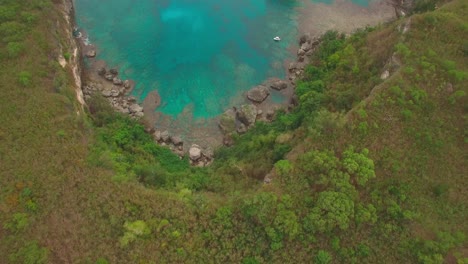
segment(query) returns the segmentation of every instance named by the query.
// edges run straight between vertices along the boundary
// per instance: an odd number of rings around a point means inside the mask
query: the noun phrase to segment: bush
[[[19,83],[23,86],[29,86],[31,84],[32,74],[30,72],[26,71],[21,71],[18,75],[18,79]]]

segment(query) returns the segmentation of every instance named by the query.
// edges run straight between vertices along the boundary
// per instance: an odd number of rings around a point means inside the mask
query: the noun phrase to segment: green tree
[[[350,222],[354,215],[354,203],[352,199],[344,193],[330,191],[326,191],[320,193],[315,207],[311,211],[311,212],[308,216],[309,219],[314,225],[315,230],[322,232],[327,232],[331,231],[337,227],[343,230],[349,229]]]
[[[322,250],[319,250],[316,255],[314,259],[314,263],[317,264],[327,264],[331,263],[332,259],[331,255],[326,251]]]

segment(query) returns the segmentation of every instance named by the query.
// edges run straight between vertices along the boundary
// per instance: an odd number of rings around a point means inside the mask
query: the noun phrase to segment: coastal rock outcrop
[[[273,80],[272,80],[270,84],[270,88],[277,90],[282,90],[287,88],[288,86],[287,82],[284,81],[280,79],[275,79]]]
[[[252,104],[245,104],[244,106],[243,104],[237,112],[237,117],[241,123],[242,122],[247,127],[252,125],[255,123],[257,115],[257,108]]]
[[[270,92],[268,88],[266,86],[262,85],[258,85],[247,92],[247,98],[252,101],[257,103],[261,103],[262,102],[269,96]]]
[[[232,109],[228,109],[222,114],[220,118],[219,125],[220,129],[226,134],[229,134],[235,131],[236,129],[236,112]]]
[[[189,157],[191,161],[198,161],[201,157],[202,151],[200,147],[201,146],[195,145],[197,144],[192,144],[192,145],[189,150]]]

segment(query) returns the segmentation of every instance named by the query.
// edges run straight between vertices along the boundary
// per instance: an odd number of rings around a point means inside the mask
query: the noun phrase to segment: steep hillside
[[[115,113],[99,98],[94,98],[84,110],[76,97],[74,72],[74,46],[61,2],[42,0],[2,0],[0,4],[0,123],[0,263],[411,263],[466,263],[468,258],[466,238],[468,218],[466,180],[466,124],[468,75],[468,6],[464,1],[454,0],[431,12],[431,1],[421,1],[417,8],[420,12],[386,25],[361,30],[348,38],[332,31],[326,34],[297,88],[299,106],[289,113],[277,112],[275,122],[259,125],[237,139],[234,146],[217,150],[215,163],[209,168],[193,168],[154,143],[141,124]]]

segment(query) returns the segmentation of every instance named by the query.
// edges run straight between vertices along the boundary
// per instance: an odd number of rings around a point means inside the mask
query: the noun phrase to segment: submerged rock
[[[270,93],[267,87],[263,85],[258,85],[247,92],[247,96],[251,101],[259,103],[263,102],[269,95]]]

